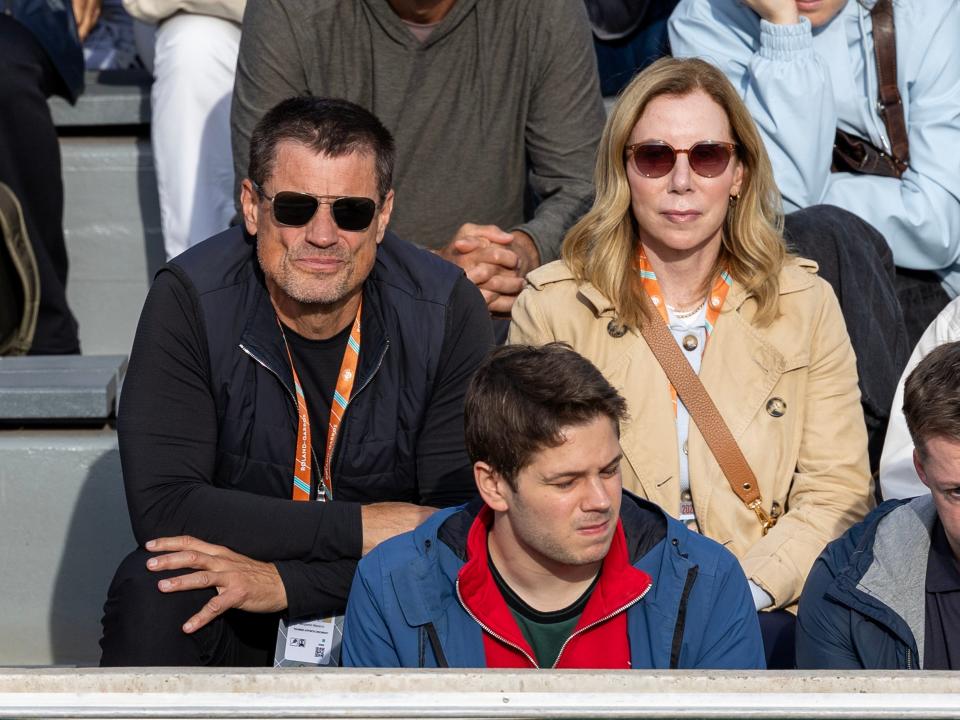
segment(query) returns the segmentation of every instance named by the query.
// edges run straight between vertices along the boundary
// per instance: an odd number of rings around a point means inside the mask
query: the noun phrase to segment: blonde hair
[[[565,235],[561,256],[579,281],[591,283],[615,305],[621,322],[638,329],[643,321],[641,298],[642,287],[633,265],[638,238],[632,212],[624,149],[635,126],[651,100],[662,95],[685,96],[699,89],[724,109],[730,123],[738,157],[743,166],[743,180],[739,198],[729,206],[722,229],[722,245],[713,276],[725,266],[737,282],[741,283],[758,304],[754,323],[767,325],[778,315],[779,273],[787,256],[782,236],[783,220],[781,200],[763,142],[741,98],[721,71],[700,59],[662,58],[637,75],[621,94],[607,120],[599,146],[595,172],[596,198],[590,211]]]

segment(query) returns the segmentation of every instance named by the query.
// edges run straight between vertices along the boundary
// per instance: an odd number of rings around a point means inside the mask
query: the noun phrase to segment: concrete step
[[[127,367],[126,355],[108,355],[104,356],[46,356],[0,357],[0,421],[57,424],[76,421],[104,423],[115,415],[120,386]]]

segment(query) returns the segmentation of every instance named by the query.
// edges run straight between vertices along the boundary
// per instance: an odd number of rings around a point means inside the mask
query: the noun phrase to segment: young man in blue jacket
[[[717,543],[690,531],[654,505],[621,491],[619,425],[626,412],[625,401],[590,362],[560,343],[542,347],[514,346],[498,349],[478,370],[468,391],[465,410],[467,444],[481,500],[436,514],[417,529],[380,545],[360,563],[350,592],[344,630],[344,665],[383,667],[635,668],[764,668],[764,656],[756,614],[746,580],[735,558]]]
[[[903,413],[914,444],[914,462],[918,476],[931,493],[916,498],[886,502],[826,548],[810,572],[800,600],[797,634],[797,663],[800,668],[829,669],[897,669],[960,670],[960,341],[939,346],[921,361],[905,382]]]

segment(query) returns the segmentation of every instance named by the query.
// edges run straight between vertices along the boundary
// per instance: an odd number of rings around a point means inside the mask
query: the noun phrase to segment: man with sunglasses
[[[282,102],[265,115],[251,137],[250,175],[242,183],[243,224],[190,249],[160,271],[144,307],[124,388],[118,426],[125,484],[134,532],[142,547],[124,560],[112,584],[104,613],[103,665],[194,665],[335,664],[338,660],[340,622],[356,561],[379,542],[415,526],[438,506],[461,504],[475,493],[463,435],[463,401],[468,380],[493,343],[489,317],[481,295],[459,269],[385,231],[394,206],[392,137],[374,115],[347,101],[302,96]]]
[[[583,0],[327,0],[262,0],[248,5],[244,21],[231,114],[236,182],[245,176],[250,130],[263,111],[282,98],[304,92],[346,98],[376,112],[397,139],[397,191],[404,203],[391,218],[391,230],[461,266],[483,293],[491,311],[508,314],[529,270],[558,258],[564,233],[590,205],[594,156],[604,118],[591,30]]]

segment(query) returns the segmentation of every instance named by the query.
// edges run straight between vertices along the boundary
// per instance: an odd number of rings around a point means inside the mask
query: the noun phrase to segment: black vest
[[[377,250],[376,262],[363,288],[362,344],[354,390],[335,446],[332,466],[335,499],[355,501],[417,501],[417,444],[426,409],[432,397],[440,351],[443,343],[449,297],[462,270],[388,232]],[[297,429],[297,413],[290,366],[256,255],[256,240],[237,226],[186,251],[162,270],[176,273],[195,296],[209,365],[210,389],[216,404],[219,428],[214,485],[265,495],[290,499]],[[325,442],[326,428],[313,428],[313,445]],[[316,495],[317,479],[323,468],[314,461],[312,497]]]

